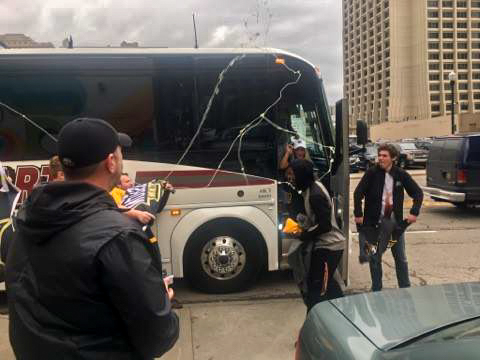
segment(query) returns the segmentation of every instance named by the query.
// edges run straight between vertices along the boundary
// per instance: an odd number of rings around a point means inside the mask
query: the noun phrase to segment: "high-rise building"
[[[455,113],[464,118],[473,117],[475,113],[480,113],[480,0],[343,0],[344,95],[349,98],[350,126],[354,130],[356,120],[365,120],[372,126],[387,122],[400,122],[416,120],[431,120],[440,117],[450,116],[452,95],[449,75],[452,71],[455,75],[454,91]]]

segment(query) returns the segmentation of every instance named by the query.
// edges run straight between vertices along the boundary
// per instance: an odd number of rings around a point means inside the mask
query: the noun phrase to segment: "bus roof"
[[[67,55],[192,55],[196,54],[201,55],[240,54],[272,54],[289,56],[297,59],[311,66],[312,68],[317,69],[311,62],[297,55],[284,50],[273,48],[200,48],[196,49],[192,48],[150,48],[146,47],[134,48],[108,47],[81,47],[72,49],[64,48],[42,48],[20,49],[8,49],[0,48],[0,57],[7,55],[36,55],[45,56],[52,55],[56,56]]]

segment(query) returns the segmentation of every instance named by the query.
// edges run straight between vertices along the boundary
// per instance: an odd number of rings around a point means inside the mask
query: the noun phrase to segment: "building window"
[[[467,39],[467,37],[468,37],[466,32],[458,32],[457,34],[457,38],[462,39]]]
[[[459,96],[460,100],[468,100],[468,93],[461,93]]]
[[[453,28],[453,22],[443,22],[443,28]]]
[[[468,64],[466,63],[458,63],[457,66],[459,70],[468,70]]]
[[[480,110],[480,103],[475,103],[475,110]]]
[[[478,93],[473,93],[473,98],[476,100],[480,100],[480,92],[476,92]]]
[[[453,18],[453,12],[451,11],[443,11],[443,17],[446,18]]]
[[[429,32],[428,34],[428,38],[431,39],[438,39],[439,37],[439,33],[437,32]]]
[[[466,8],[467,6],[467,1],[459,1],[461,0],[457,1],[457,7],[459,7]]]
[[[471,3],[471,7],[473,7],[480,8],[480,1],[474,1],[472,0]]]
[[[461,80],[468,80],[468,73],[459,73],[458,75],[458,79]]]
[[[440,91],[440,86],[437,82],[437,84],[430,84],[429,87],[430,91]]]
[[[457,48],[460,49],[468,49],[468,44],[465,42],[458,42],[457,44]]]
[[[457,12],[457,18],[467,18],[467,12],[461,11],[462,12],[458,11]]]
[[[460,90],[468,90],[468,83],[459,83],[458,86]],[[479,84],[480,86],[480,83]]]
[[[427,14],[428,17],[431,18],[438,18],[439,14],[438,11],[430,10],[429,10]]]
[[[428,55],[428,58],[431,60],[438,60],[439,58],[439,53],[437,52],[433,53],[429,53]]]
[[[436,1],[428,0],[427,3],[428,7],[438,7],[438,3],[439,5],[438,1]]]
[[[452,63],[444,63],[443,68],[445,70],[453,70],[454,68],[454,64]]]
[[[428,26],[429,28],[438,29],[439,25],[438,22],[428,22]]]
[[[457,22],[457,28],[466,29],[467,27],[467,23],[465,22]]]
[[[446,49],[453,49],[453,42],[444,42],[443,44],[443,48]]]
[[[431,105],[431,111],[434,112],[439,112],[440,110],[440,105],[438,104],[435,104]]]
[[[439,43],[437,42],[429,42],[428,47],[430,49],[439,49]]]
[[[430,100],[433,101],[440,101],[440,95],[438,94],[433,94],[431,95],[430,96]]]
[[[472,59],[480,59],[480,52],[472,52]]]
[[[457,58],[460,59],[468,59],[468,53],[466,52],[460,52],[458,53],[457,54]]]
[[[453,7],[453,1],[442,1],[442,6],[445,7]]]
[[[468,109],[468,102],[464,102],[462,103],[461,104],[461,110],[463,111],[467,111]]]
[[[430,63],[429,66],[429,70],[439,70],[439,63]]]
[[[436,81],[436,80],[438,81],[440,79],[439,74],[429,74],[429,80],[432,81]]]
[[[474,18],[480,18],[480,12],[478,11],[472,11],[471,13],[471,17]]]
[[[453,53],[444,53],[443,55],[443,59],[453,59]]]
[[[446,38],[450,39],[453,38],[453,32],[444,32],[442,36],[444,37],[442,38]]]
[[[472,63],[472,69],[480,69],[480,63]]]

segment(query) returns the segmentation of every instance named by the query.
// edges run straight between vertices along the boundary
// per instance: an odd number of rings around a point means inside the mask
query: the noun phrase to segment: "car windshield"
[[[413,344],[429,343],[436,342],[442,342],[455,340],[459,340],[469,338],[474,338],[480,337],[480,318],[476,318],[445,328],[443,328],[430,335],[426,336],[415,342]]]
[[[417,150],[417,148],[415,144],[413,143],[401,143],[399,144],[403,151],[404,150]]]
[[[371,147],[366,147],[366,153],[370,155],[377,155],[377,147],[373,146],[369,146]]]

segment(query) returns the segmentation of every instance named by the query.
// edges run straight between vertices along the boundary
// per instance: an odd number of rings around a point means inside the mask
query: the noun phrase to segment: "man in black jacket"
[[[174,292],[165,285],[162,275],[161,261],[156,240],[147,236],[140,223],[124,215],[108,192],[117,182],[122,172],[122,156],[121,147],[131,142],[127,135],[117,133],[106,121],[94,119],[76,119],[65,126],[59,134],[58,150],[67,181],[42,185],[35,188],[17,215],[17,234],[7,258],[7,284],[10,319],[10,341],[17,359],[152,359],[168,351],[176,342],[179,332],[178,317],[171,311],[170,300]]]
[[[360,230],[359,236],[365,236],[362,227],[377,227],[383,217],[389,219],[393,215],[395,220],[399,225],[403,220],[404,189],[413,200],[413,205],[405,221],[411,224],[415,222],[419,214],[423,198],[423,193],[421,189],[408,173],[395,165],[394,161],[397,156],[397,151],[392,144],[383,144],[378,147],[378,165],[367,170],[354,192],[354,211],[355,221]],[[402,234],[391,249],[395,261],[396,273],[399,287],[410,287],[408,264],[406,256],[404,235]],[[378,291],[382,289],[382,265],[380,256],[374,256],[370,262],[370,269],[372,281],[372,291]],[[362,211],[362,199],[366,210]]]

